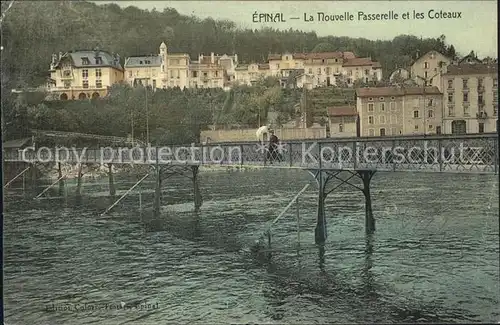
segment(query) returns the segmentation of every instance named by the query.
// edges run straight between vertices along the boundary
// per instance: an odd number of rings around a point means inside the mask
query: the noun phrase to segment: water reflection
[[[373,262],[373,256],[374,234],[366,234],[365,249],[364,265],[363,270],[361,276],[363,284],[363,290],[366,295],[370,297],[375,297],[376,293],[374,285],[374,277],[372,272]]]

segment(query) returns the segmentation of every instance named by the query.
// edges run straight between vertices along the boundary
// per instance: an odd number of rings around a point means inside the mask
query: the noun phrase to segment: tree
[[[335,46],[330,43],[326,42],[323,42],[318,44],[310,51],[314,53],[323,52],[333,52],[336,50]]]

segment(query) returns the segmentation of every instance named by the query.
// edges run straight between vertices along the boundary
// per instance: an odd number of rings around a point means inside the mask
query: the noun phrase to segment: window
[[[451,103],[453,102],[453,94],[450,94],[449,92],[448,97],[448,102]]]
[[[482,87],[483,85],[483,78],[478,78],[478,87]]]
[[[369,116],[368,119],[368,123],[370,124],[374,124],[374,117],[373,116]]]
[[[494,103],[493,106],[493,116],[497,116],[498,112],[498,103]]]
[[[431,130],[433,129],[433,125],[429,125],[428,127],[430,131]]]
[[[330,67],[327,67],[326,70],[326,74],[330,74]]]
[[[390,105],[390,109],[391,111],[395,111],[396,109],[396,103],[395,102],[391,102]]]
[[[100,78],[102,75],[101,69],[97,69],[95,70],[96,78]]]
[[[132,76],[132,71],[128,71],[130,72],[128,74],[130,79]]]
[[[448,111],[449,109],[448,114],[449,116],[453,116],[455,115],[454,112],[454,108],[455,107],[451,106],[449,108],[448,106]]]
[[[427,79],[428,77],[428,73],[426,70],[424,73],[424,78]]]
[[[312,74],[312,68],[309,68],[309,74]]]
[[[219,75],[219,71],[215,71],[215,77],[218,77]]]
[[[462,79],[463,83],[463,89],[467,89],[468,87],[468,79]]]
[[[318,74],[321,74],[321,68],[318,68],[317,71]]]
[[[493,86],[495,89],[498,85],[498,80],[499,79],[495,78],[493,80]]]
[[[393,135],[397,135],[397,133],[396,128],[391,128],[391,134]]]
[[[63,76],[66,77],[71,77],[71,70],[64,70],[63,72]]]
[[[368,106],[368,112],[373,112],[374,110],[374,104],[373,103],[369,103]]]
[[[415,125],[414,128],[415,131],[418,131],[419,128],[418,125]]]
[[[428,69],[429,67],[429,63],[428,62],[424,62],[424,69]]]
[[[90,63],[89,59],[85,57],[83,58],[82,59],[82,65],[89,65]]]
[[[374,129],[369,129],[369,136],[374,136],[375,134]]]
[[[434,85],[433,84],[433,78],[430,78],[429,83],[430,86]]]
[[[468,93],[464,93],[463,96],[463,102],[468,102]]]
[[[369,70],[365,70],[365,75],[369,75]]]
[[[343,124],[339,124],[339,132],[343,132]]]
[[[102,58],[101,57],[97,57],[95,58],[96,62],[96,65],[98,65],[102,64]]]
[[[87,79],[88,77],[88,71],[89,70],[86,69],[82,70],[82,77],[83,79]]]
[[[153,88],[156,88],[156,80],[153,80]]]
[[[371,97],[368,98],[369,101],[373,101],[373,98]]]
[[[352,76],[352,70],[349,70],[348,72],[348,76]]]
[[[397,124],[397,116],[395,115],[390,115],[390,124]]]
[[[479,123],[478,127],[479,126],[478,130],[479,128],[479,133],[484,133],[484,123]]]
[[[85,88],[89,88],[89,85],[88,80],[84,80],[82,85],[84,89]]]
[[[417,110],[416,109],[413,113],[413,117],[416,118],[420,117],[419,116],[419,111]]]
[[[452,80],[448,80],[448,89],[452,89],[453,87],[453,80],[451,79]]]
[[[381,128],[380,131],[380,136],[385,136],[386,135],[386,131],[385,128]]]
[[[385,103],[380,103],[380,111],[383,112],[385,111]]]
[[[434,113],[433,110],[428,110],[428,118],[433,118],[434,117]]]
[[[64,88],[68,89],[69,88],[71,87],[71,82],[69,81],[64,81]]]
[[[484,94],[480,93],[478,95],[478,103],[479,105],[483,105],[484,104],[483,99],[483,95]]]
[[[380,101],[384,101],[384,97],[380,97],[379,99]]]
[[[378,124],[385,124],[385,115],[384,117],[383,115],[379,117],[379,121],[380,123]]]
[[[96,88],[102,88],[102,81],[100,80],[96,80]]]
[[[469,116],[469,106],[463,106],[463,112],[464,116]]]
[[[391,100],[394,101],[395,99],[394,95],[393,97],[392,95]]]

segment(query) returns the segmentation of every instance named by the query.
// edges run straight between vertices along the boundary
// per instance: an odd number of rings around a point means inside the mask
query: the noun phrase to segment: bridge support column
[[[114,176],[112,170],[112,164],[108,164],[108,174],[109,188],[110,196],[115,196],[116,192],[115,186],[114,183]]]
[[[161,200],[161,184],[162,186],[161,171],[159,166],[157,163],[156,168],[156,185],[155,190],[154,201],[153,212],[155,217],[159,216],[160,214]]]
[[[32,188],[36,188],[37,182],[37,171],[36,166],[33,162],[31,165],[30,163],[30,167],[29,174],[30,174],[31,184]]]
[[[193,188],[194,202],[195,212],[198,212],[203,202],[201,194],[199,187],[198,176],[199,170],[199,166],[192,166],[192,172]]]
[[[373,215],[371,198],[370,189],[370,183],[371,179],[375,173],[375,171],[366,170],[368,171],[358,171],[358,174],[361,179],[363,183],[363,187],[362,191],[365,197],[365,230],[367,234],[373,234],[375,231],[375,220]]]
[[[77,180],[77,184],[76,195],[78,196],[82,195],[81,194],[82,179],[83,173],[82,174],[83,165],[81,163],[79,164],[78,165]]]
[[[327,237],[327,230],[325,212],[325,201],[326,195],[324,190],[325,188],[325,182],[323,173],[320,169],[316,178],[318,182],[318,188],[319,186],[318,195],[317,220],[317,223],[315,229],[315,244],[322,246],[325,244]]]
[[[59,161],[58,164],[58,169],[59,187],[59,195],[63,196],[62,195],[64,194],[64,190],[65,184],[63,176],[62,171],[61,163]]]

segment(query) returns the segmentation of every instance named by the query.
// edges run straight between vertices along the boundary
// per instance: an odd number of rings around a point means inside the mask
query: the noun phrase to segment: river
[[[156,218],[150,212],[154,185],[152,179],[142,184],[106,216],[98,216],[111,204],[107,195],[107,179],[85,180],[80,202],[73,197],[74,183],[66,185],[67,195],[60,196],[56,190],[50,190],[41,200],[32,200],[44,188],[23,192],[16,184],[6,192],[4,222],[4,261],[5,323],[9,325],[51,324],[169,324],[278,323],[283,324],[409,322],[499,322],[499,234],[498,177],[483,175],[404,173],[377,173],[372,180],[372,198],[377,230],[369,239],[364,233],[364,195],[355,188],[343,186],[331,193],[326,200],[328,235],[324,262],[320,264],[314,238],[317,189],[311,176],[302,170],[255,170],[238,172],[201,172],[200,183],[204,203],[198,215],[193,212],[191,180],[179,177],[171,177],[164,183],[162,215]],[[247,250],[261,234],[267,222],[275,218],[307,182],[313,184],[299,199],[301,248],[297,251],[297,227],[295,206],[274,226],[272,239],[273,255],[269,263],[253,257]],[[116,178],[119,195],[134,184],[134,180]],[[139,210],[139,191],[143,212]]]

